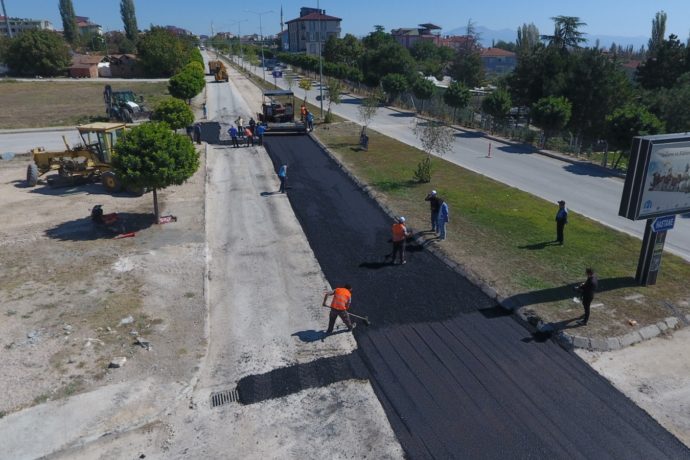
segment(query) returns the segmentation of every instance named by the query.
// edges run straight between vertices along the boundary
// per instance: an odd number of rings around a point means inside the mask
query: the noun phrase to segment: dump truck
[[[147,110],[143,104],[144,100],[143,96],[137,96],[132,90],[113,91],[111,85],[106,85],[103,94],[106,107],[106,113],[109,119],[129,123],[137,121],[150,119],[151,111]]]
[[[263,101],[260,113],[257,114],[259,122],[266,127],[266,134],[275,133],[284,133],[288,132],[307,133],[306,121],[299,118],[295,119],[295,100],[294,93],[290,90],[265,90],[263,93]]]
[[[63,135],[66,149],[61,151],[47,151],[42,147],[35,148],[30,151],[31,161],[27,167],[26,178],[27,185],[31,187],[36,186],[40,177],[51,172],[58,172],[57,176],[49,176],[47,180],[49,186],[65,186],[100,181],[108,192],[113,193],[122,191],[122,185],[113,171],[111,164],[114,145],[127,128],[125,123],[115,123],[97,122],[78,126],[77,129],[81,139],[81,144],[70,146]],[[127,189],[132,193],[141,194],[143,190]]]
[[[209,61],[209,70],[214,76],[216,82],[224,81],[227,82],[229,81],[229,77],[227,69],[222,61],[218,60]]]

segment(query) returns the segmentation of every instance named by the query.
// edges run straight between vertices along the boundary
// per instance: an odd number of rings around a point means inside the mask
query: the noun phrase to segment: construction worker
[[[400,216],[392,226],[392,233],[393,251],[391,256],[392,258],[392,263],[395,264],[396,254],[400,253],[400,264],[406,264],[405,253],[406,239],[410,234],[405,225],[405,217]]]
[[[306,121],[307,109],[304,103],[302,104],[301,105],[300,111],[301,117],[301,121]]]
[[[322,304],[325,307],[330,307],[329,324],[325,334],[331,334],[337,317],[340,317],[343,322],[347,327],[348,331],[352,331],[354,327],[350,319],[347,311],[350,307],[352,286],[346,283],[343,287],[339,287],[330,292],[326,292]],[[333,296],[330,306],[326,304],[327,299],[329,296]]]

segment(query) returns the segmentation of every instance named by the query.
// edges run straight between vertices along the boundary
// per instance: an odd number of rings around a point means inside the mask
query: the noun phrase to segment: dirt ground
[[[86,123],[95,117],[105,117],[105,109],[103,93],[105,84],[110,84],[114,90],[132,89],[138,96],[144,96],[144,106],[152,111],[156,103],[167,95],[167,82],[145,82],[101,83],[78,80],[28,82],[24,81],[0,80],[0,107],[4,107],[0,114],[0,125],[3,129],[26,128],[38,128],[50,126],[66,126]]]
[[[68,188],[51,188],[44,184],[28,189],[24,184],[27,157],[18,157],[10,161],[0,161],[0,187],[3,203],[0,209],[0,331],[3,359],[0,377],[0,414],[7,414],[35,404],[89,390],[106,383],[124,382],[142,374],[152,374],[165,381],[190,379],[197,361],[204,350],[203,298],[203,172],[199,172],[185,187],[172,187],[159,193],[163,214],[177,214],[179,222],[153,227],[151,193],[140,197],[106,194],[100,183]],[[101,203],[106,213],[117,212],[122,217],[127,231],[137,231],[134,238],[114,239],[111,232],[94,230],[89,218],[90,208]],[[113,357],[127,357],[127,363],[120,369],[107,369]],[[148,350],[135,342],[140,337],[151,343]],[[177,284],[180,278],[186,279],[184,285]]]

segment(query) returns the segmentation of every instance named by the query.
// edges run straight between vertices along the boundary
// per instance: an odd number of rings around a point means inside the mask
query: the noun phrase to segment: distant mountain
[[[613,43],[623,46],[633,45],[634,49],[638,49],[642,46],[646,47],[649,39],[648,37],[640,36],[629,37],[623,36],[597,35],[590,35],[588,34],[584,36],[588,40],[587,45],[592,46],[599,40],[600,47],[608,48]],[[517,30],[507,29],[494,30],[481,26],[476,26],[475,28],[480,37],[480,41],[483,46],[487,47],[491,46],[492,42],[497,42],[502,40],[508,42],[515,42],[517,35]],[[443,35],[464,35],[466,32],[466,27],[458,27],[448,31],[442,31]]]

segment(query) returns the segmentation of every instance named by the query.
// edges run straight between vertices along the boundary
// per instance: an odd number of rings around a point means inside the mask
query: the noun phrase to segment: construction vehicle
[[[258,119],[266,128],[266,133],[284,133],[288,132],[307,133],[306,120],[295,119],[295,100],[294,93],[290,90],[265,90],[263,94],[262,112],[258,113]]]
[[[222,61],[218,60],[209,61],[209,70],[214,76],[216,82],[224,81],[227,82],[229,81],[229,75],[227,69]]]
[[[106,107],[106,113],[109,119],[129,123],[141,120],[146,120],[150,119],[151,112],[144,107],[143,103],[144,99],[142,95],[138,97],[133,91],[129,90],[117,91],[113,91],[111,85],[106,85],[103,94]]]
[[[100,181],[109,193],[114,193],[122,190],[122,185],[112,170],[111,164],[114,145],[127,128],[125,123],[114,123],[98,122],[82,125],[77,127],[82,143],[71,147],[63,136],[66,148],[64,151],[46,151],[42,146],[31,150],[31,163],[27,166],[26,181],[28,186],[33,187],[38,183],[38,178],[54,170],[59,174],[48,177],[47,181],[50,186],[61,186]],[[127,189],[131,192],[140,195],[144,190]]]

